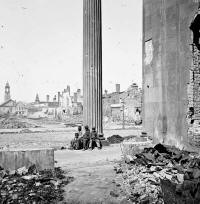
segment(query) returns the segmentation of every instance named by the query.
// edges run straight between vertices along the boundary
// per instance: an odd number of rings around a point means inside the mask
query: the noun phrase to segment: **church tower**
[[[10,86],[8,82],[7,81],[5,88],[5,92],[4,101],[7,101],[11,99],[10,92]]]
[[[36,104],[40,103],[39,96],[40,95],[36,94],[35,103],[38,103]]]

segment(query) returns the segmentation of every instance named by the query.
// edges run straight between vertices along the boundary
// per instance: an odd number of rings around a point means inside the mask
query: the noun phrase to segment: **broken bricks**
[[[11,173],[0,168],[0,203],[4,204],[19,203],[23,204],[30,203],[42,203],[46,204],[51,203],[57,203],[63,200],[63,187],[73,180],[71,177],[65,177],[64,172],[60,168],[56,168],[53,170],[46,170],[38,172],[33,164],[28,170],[24,167],[19,169],[13,173]]]
[[[171,203],[192,203],[200,203],[200,160],[197,155],[193,155],[186,151],[182,151],[174,147],[166,146],[161,144],[157,144],[154,148],[146,148],[141,152],[137,154],[131,155],[134,160],[126,160],[125,171],[123,168],[123,176],[125,184],[129,187],[130,191],[129,195],[132,202],[139,203]]]

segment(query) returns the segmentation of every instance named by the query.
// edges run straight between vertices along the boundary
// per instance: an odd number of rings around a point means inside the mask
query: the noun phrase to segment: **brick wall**
[[[192,62],[192,66],[190,70],[190,81],[188,85],[188,110],[187,114],[188,130],[188,135],[189,143],[194,146],[199,146],[200,144],[200,52],[194,43],[193,45],[192,43],[191,48],[193,61]]]

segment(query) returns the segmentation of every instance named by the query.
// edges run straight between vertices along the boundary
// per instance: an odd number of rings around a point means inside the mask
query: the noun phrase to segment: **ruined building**
[[[82,114],[83,110],[83,96],[81,94],[81,89],[77,89],[77,92],[74,92],[73,96],[71,96],[70,87],[68,84],[67,89],[64,89],[64,90],[60,96],[61,106],[61,110],[62,108],[63,113],[65,113],[65,115],[71,115]]]
[[[200,147],[200,133],[199,129],[200,117],[200,31],[200,15],[199,4],[197,0],[143,0],[143,88],[144,92],[143,97],[143,113],[144,127],[148,134],[152,136],[154,140],[177,146],[185,146]]]
[[[140,89],[136,83],[134,83],[129,86],[127,90],[124,91],[120,91],[120,84],[116,84],[116,91],[109,94],[107,90],[105,90],[105,94],[103,96],[103,118],[107,117],[111,119],[112,121],[121,120],[123,119],[123,112],[124,110],[125,119],[128,121],[133,121],[135,118],[136,110],[141,111],[142,99],[142,94]]]

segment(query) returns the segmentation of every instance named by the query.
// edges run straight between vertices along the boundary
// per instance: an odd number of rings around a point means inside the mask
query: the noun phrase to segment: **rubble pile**
[[[107,138],[108,142],[111,144],[121,143],[124,139],[124,138],[118,135],[112,135],[112,136]]]
[[[63,187],[73,180],[73,177],[64,177],[64,172],[60,168],[56,168],[53,170],[46,170],[38,172],[36,169],[35,164],[28,169],[24,167],[19,169],[16,171],[11,171],[9,172],[0,167],[0,204],[8,204],[17,203],[21,204],[28,203],[34,204],[43,203],[41,204],[57,203],[63,200],[63,191],[64,193]]]
[[[186,203],[200,203],[200,159],[199,155],[185,151],[182,151],[174,147],[166,146],[159,144],[152,148],[145,148],[142,152],[135,155],[128,155],[126,158],[126,164],[123,169],[123,165],[115,170],[120,173],[120,169],[122,169],[123,175],[124,180],[127,191],[131,200],[136,203],[160,203],[171,204],[175,203],[179,204]]]
[[[0,122],[0,129],[11,129],[26,128],[31,128],[38,127],[34,125],[22,120],[22,119],[15,117],[9,117],[2,119]]]
[[[83,124],[83,116],[81,115],[72,115],[69,117],[64,119],[65,125],[67,127],[77,127],[79,125]]]

